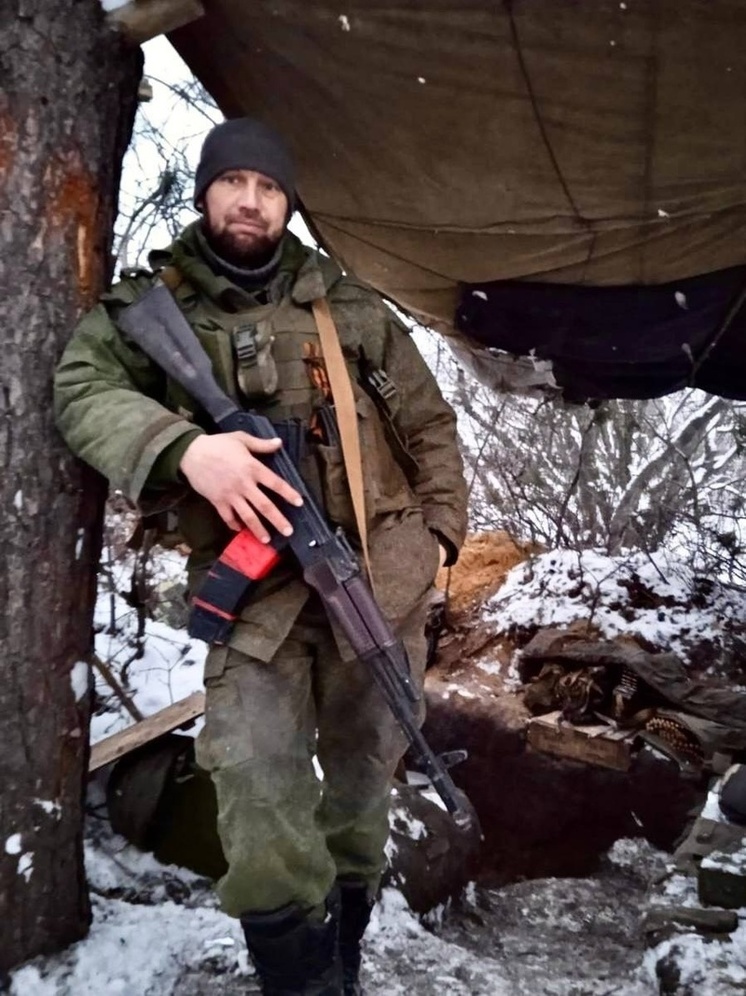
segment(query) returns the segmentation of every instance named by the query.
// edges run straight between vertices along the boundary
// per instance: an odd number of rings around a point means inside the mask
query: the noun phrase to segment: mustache
[[[266,231],[269,226],[259,211],[252,209],[240,209],[237,213],[229,215],[226,220],[229,224],[232,222],[250,222],[259,225]]]

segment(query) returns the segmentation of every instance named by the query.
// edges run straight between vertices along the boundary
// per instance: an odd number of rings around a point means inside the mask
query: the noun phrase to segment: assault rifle
[[[479,829],[477,817],[467,797],[453,784],[444,761],[463,760],[463,751],[442,759],[433,752],[420,731],[413,706],[420,698],[412,683],[406,650],[384,617],[363,574],[355,554],[341,530],[331,528],[285,447],[260,459],[302,496],[304,505],[297,507],[272,496],[294,529],[287,539],[274,532],[270,545],[262,544],[247,528],[238,533],[216,561],[194,599],[190,633],[210,642],[226,642],[236,617],[255,583],[268,574],[278,561],[286,544],[300,563],[305,581],[317,592],[329,615],[341,628],[359,659],[368,665],[386,701],[409,742],[414,759],[427,776],[456,823],[463,830]],[[268,440],[279,435],[269,418],[242,410],[216,384],[208,357],[165,284],[159,281],[135,303],[122,311],[117,321],[124,332],[199,402],[221,432],[243,431]]]

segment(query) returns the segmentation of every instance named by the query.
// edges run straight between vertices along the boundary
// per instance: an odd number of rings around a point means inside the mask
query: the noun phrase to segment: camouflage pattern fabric
[[[407,743],[364,663],[341,660],[323,610],[314,597],[304,609],[282,645],[269,663],[228,647],[212,648],[205,667],[206,721],[195,750],[198,763],[211,772],[218,799],[220,837],[230,867],[217,886],[224,911],[236,916],[247,910],[276,909],[291,901],[308,908],[320,907],[338,875],[355,875],[375,891],[384,868],[392,775]],[[424,630],[426,602],[417,607],[400,631],[408,652],[415,686],[422,687],[426,649]],[[311,760],[315,753],[324,773],[323,783],[318,780]]]

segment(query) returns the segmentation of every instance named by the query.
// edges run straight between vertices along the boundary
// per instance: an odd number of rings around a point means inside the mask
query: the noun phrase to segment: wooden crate
[[[608,724],[600,723],[578,726],[562,720],[560,711],[531,718],[527,730],[527,742],[534,750],[569,760],[625,771],[630,768],[632,757],[632,745],[636,734],[629,730],[616,730]]]

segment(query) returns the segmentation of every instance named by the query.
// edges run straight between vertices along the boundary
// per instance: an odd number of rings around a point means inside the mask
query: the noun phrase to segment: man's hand
[[[193,489],[210,501],[228,526],[237,531],[245,526],[262,542],[269,542],[270,537],[259,513],[284,536],[292,534],[292,527],[262,488],[272,491],[293,505],[302,505],[302,498],[290,485],[254,457],[252,453],[270,453],[279,449],[282,444],[280,439],[267,440],[240,431],[213,435],[200,435],[188,446],[180,462],[180,469]]]

